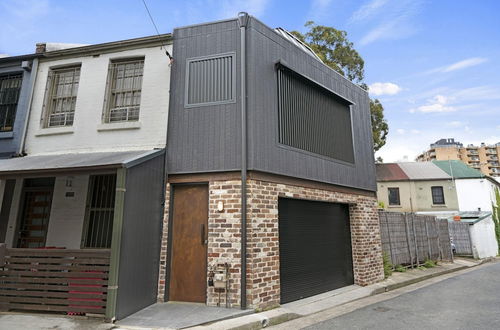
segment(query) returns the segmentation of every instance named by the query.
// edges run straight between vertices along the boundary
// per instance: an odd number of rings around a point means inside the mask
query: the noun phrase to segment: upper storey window
[[[50,69],[48,76],[44,108],[43,126],[46,127],[72,126],[74,121],[74,116],[80,77],[80,65],[54,69]]]
[[[354,157],[353,136],[351,120],[350,102],[338,96],[329,90],[301,75],[283,66],[278,67],[278,95],[279,105],[278,109],[279,123],[279,143],[291,147],[315,154],[353,164],[355,161]]]
[[[138,59],[131,59],[115,61],[111,62],[109,67],[107,84],[106,97],[104,105],[103,120],[106,123],[133,121],[138,121],[139,117],[142,85],[144,64],[144,58]]]
[[[235,53],[222,54],[188,59],[187,61],[185,107],[192,107],[230,103],[234,103],[236,99],[235,60]]]
[[[12,131],[14,123],[17,106],[18,101],[21,88],[22,80],[22,74],[14,74],[12,75],[8,75],[0,76],[0,132],[5,132]]]

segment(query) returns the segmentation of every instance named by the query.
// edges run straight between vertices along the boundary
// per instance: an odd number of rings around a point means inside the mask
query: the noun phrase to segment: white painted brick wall
[[[40,63],[37,79],[35,85],[26,143],[26,152],[30,155],[48,154],[73,152],[120,151],[160,148],[165,146],[167,129],[170,74],[169,60],[164,51],[158,47],[151,47],[111,53],[102,54],[97,57],[88,56],[49,61]],[[110,59],[145,56],[140,113],[140,129],[134,129],[103,131],[96,130],[102,123],[102,114],[106,82]],[[42,128],[42,111],[47,78],[50,67],[81,63],[81,73],[76,105],[74,122],[71,133],[56,135],[38,135],[55,129],[51,128]],[[168,50],[172,52],[171,45],[167,45]]]

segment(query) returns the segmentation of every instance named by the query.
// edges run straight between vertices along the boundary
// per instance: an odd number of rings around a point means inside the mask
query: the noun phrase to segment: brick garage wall
[[[278,198],[283,197],[342,203],[349,203],[354,275],[355,284],[365,286],[379,281],[384,278],[383,271],[381,241],[376,198],[367,196],[323,190],[257,180],[249,180],[248,185],[248,233],[249,237],[248,252],[249,283],[248,302],[250,306],[263,308],[280,304],[279,248],[278,207]]]
[[[318,189],[286,184],[250,179],[247,184],[248,203],[247,208],[247,306],[255,308],[263,308],[279,305],[280,299],[279,249],[278,202],[279,197],[298,198],[319,201],[349,203],[354,275],[355,283],[363,286],[374,283],[383,279],[382,251],[376,197]],[[240,298],[240,220],[240,196],[241,186],[239,180],[222,180],[209,182],[209,220],[208,265],[227,262],[230,266],[230,285],[229,300],[231,307],[239,306]],[[158,300],[163,302],[167,266],[167,226],[170,183],[167,187],[167,199],[160,265],[159,293]],[[207,305],[216,305],[218,301],[218,292],[209,287],[207,294]],[[224,202],[224,210],[220,213],[216,207],[219,201]],[[221,292],[221,304],[225,306],[225,293]]]

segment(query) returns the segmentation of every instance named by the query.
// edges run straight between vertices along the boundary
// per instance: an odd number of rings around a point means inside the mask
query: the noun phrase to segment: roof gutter
[[[247,116],[246,73],[246,29],[249,19],[248,13],[244,12],[240,12],[238,15],[238,22],[240,30],[240,45],[241,75],[241,157],[242,155],[241,164],[241,254],[241,283],[240,288],[241,292],[240,299],[240,305],[243,310],[247,308],[246,297],[246,277],[247,269],[246,261],[247,239],[247,197],[246,193],[247,173]]]

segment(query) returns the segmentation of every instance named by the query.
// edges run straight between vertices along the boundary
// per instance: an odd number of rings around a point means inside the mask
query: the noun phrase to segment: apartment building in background
[[[488,145],[482,142],[480,146],[477,146],[470,144],[464,147],[464,145],[453,138],[447,138],[445,139],[441,139],[430,145],[430,149],[420,154],[416,159],[416,161],[452,160],[460,160],[471,167],[480,171],[484,174],[494,177],[500,178],[500,164],[499,160],[500,154],[500,142],[492,145]]]

